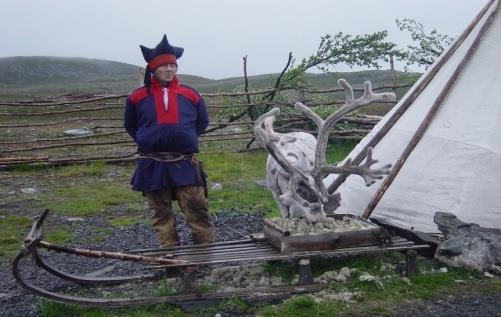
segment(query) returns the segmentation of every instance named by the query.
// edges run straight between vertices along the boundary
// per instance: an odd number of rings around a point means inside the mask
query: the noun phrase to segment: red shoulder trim
[[[148,89],[145,87],[141,87],[132,92],[132,93],[129,97],[129,98],[132,103],[132,104],[137,105],[138,102],[148,96]]]
[[[184,97],[188,99],[195,105],[199,102],[201,97],[200,96],[194,89],[183,85],[179,85],[178,90],[177,92]]]

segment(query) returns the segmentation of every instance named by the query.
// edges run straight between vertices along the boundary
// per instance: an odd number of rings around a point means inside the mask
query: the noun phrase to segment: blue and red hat
[[[161,65],[166,64],[177,64],[177,60],[181,57],[184,51],[184,48],[170,45],[165,34],[158,45],[154,48],[150,48],[140,45],[141,50],[144,58],[147,63],[145,75],[145,85],[148,86],[150,85],[150,72],[153,71]]]

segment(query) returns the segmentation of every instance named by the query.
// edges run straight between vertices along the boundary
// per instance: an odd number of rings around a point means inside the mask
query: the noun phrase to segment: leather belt
[[[181,153],[171,152],[154,152],[150,153],[139,153],[138,159],[152,159],[156,161],[163,162],[167,162],[167,163],[180,161],[181,160],[189,160],[194,163],[198,162],[197,161],[195,154],[190,154],[186,155]]]

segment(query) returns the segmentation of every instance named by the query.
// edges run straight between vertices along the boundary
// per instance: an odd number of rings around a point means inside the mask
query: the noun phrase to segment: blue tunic
[[[168,107],[164,106],[162,86],[153,77],[151,87],[142,87],[134,91],[126,100],[124,119],[124,127],[137,144],[139,153],[173,152],[188,155],[198,152],[198,136],[204,132],[208,125],[208,116],[204,100],[193,88],[180,84],[176,77],[168,87]],[[195,167],[188,159],[170,163],[156,161],[148,158],[142,158],[137,160],[136,171],[131,181],[132,189],[139,191],[146,192],[172,186],[203,185]]]

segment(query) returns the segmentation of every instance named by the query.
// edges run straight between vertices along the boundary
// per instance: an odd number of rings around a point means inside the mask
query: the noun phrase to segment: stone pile
[[[344,216],[343,218],[337,219],[330,217],[325,218],[325,221],[310,224],[306,219],[294,217],[292,218],[272,218],[270,221],[279,226],[293,235],[310,235],[319,234],[327,232],[342,232],[362,230],[368,230],[378,228],[376,225],[357,217]]]

